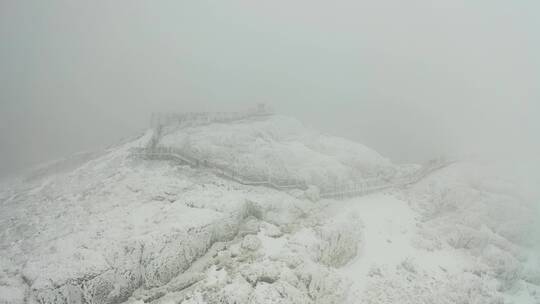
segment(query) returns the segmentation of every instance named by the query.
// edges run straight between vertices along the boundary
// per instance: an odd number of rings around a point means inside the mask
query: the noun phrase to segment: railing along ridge
[[[398,178],[394,178],[382,177],[377,179],[370,185],[362,182],[349,186],[342,187],[340,190],[328,191],[323,192],[319,195],[323,198],[342,198],[363,195],[390,188],[408,186],[406,185],[414,184],[433,172],[449,165],[455,161],[438,159],[440,160],[430,161],[419,170],[407,176],[403,176]]]
[[[147,148],[155,149],[163,135],[164,131],[164,127],[174,125],[180,128],[202,126],[209,125],[215,123],[228,123],[251,118],[262,117],[273,115],[273,113],[269,111],[260,111],[252,110],[254,111],[236,112],[197,112],[177,113],[169,114],[153,113],[151,117],[151,125],[154,130],[151,140],[148,143]]]
[[[210,160],[195,157],[187,154],[179,148],[158,146],[153,148],[144,148],[137,151],[136,154],[142,155],[154,159],[162,159],[177,160],[194,167],[204,167],[212,171],[218,175],[227,178],[244,185],[266,186],[280,190],[299,189],[307,189],[306,183],[300,180],[292,179],[280,179],[270,176],[263,177],[253,176],[249,177],[243,174],[240,170],[236,170]]]
[[[146,147],[137,150],[135,154],[155,159],[166,159],[180,161],[194,167],[205,167],[217,175],[245,185],[262,186],[270,187],[279,190],[301,189],[305,190],[309,187],[304,180],[290,178],[284,179],[275,178],[269,175],[265,177],[261,176],[248,176],[239,171],[207,159],[202,159],[188,154],[179,148],[159,146],[159,142],[163,136],[163,126],[175,124],[181,127],[200,126],[215,123],[231,122],[251,118],[272,115],[269,111],[247,111],[245,112],[198,112],[171,114],[153,114],[151,123],[154,128],[154,132],[151,139]],[[351,185],[343,185],[331,187],[321,187],[319,196],[323,198],[342,198],[363,195],[390,188],[409,185],[417,182],[432,172],[448,165],[453,162],[437,159],[427,163],[419,170],[411,174],[397,178],[393,176],[386,176],[375,178],[364,179]]]
[[[156,113],[152,114],[151,121],[151,126],[154,127],[169,125],[192,126],[199,126],[214,123],[224,123],[256,117],[262,117],[272,115],[272,112],[266,111],[255,111],[233,112],[198,112],[176,113],[168,114]]]
[[[248,176],[243,174],[240,170],[236,170],[207,159],[203,159],[187,154],[181,149],[172,147],[154,146],[140,149],[135,153],[153,159],[164,159],[180,161],[194,167],[204,167],[210,170],[217,175],[234,181],[244,185],[259,186],[264,186],[280,190],[300,189],[305,190],[309,187],[304,180],[292,179],[275,178],[271,176]],[[387,176],[378,178],[365,179],[352,185],[342,186],[337,186],[332,189],[326,189],[320,192],[319,196],[323,198],[341,198],[359,196],[379,191],[390,188],[409,185],[417,182],[434,171],[446,166],[452,162],[440,160],[429,163],[410,175],[397,178]]]

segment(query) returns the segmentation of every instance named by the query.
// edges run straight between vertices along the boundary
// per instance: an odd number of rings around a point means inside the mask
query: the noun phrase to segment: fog
[[[487,159],[499,160],[530,175],[539,172],[540,94],[540,4],[536,1],[362,1],[234,1],[0,1],[0,176],[12,175],[38,163],[83,150],[93,150],[137,133],[147,127],[151,113],[173,111],[240,110],[259,102],[267,103],[278,113],[294,116],[321,131],[349,138],[367,145],[397,162],[417,162],[442,154],[475,154]]]
[[[205,0],[88,0],[0,0],[0,303],[36,303],[350,303],[540,303],[540,0],[336,0],[211,1]],[[247,112],[228,115],[179,115],[150,130],[153,113],[205,112]],[[264,104],[276,114],[297,118],[306,128],[287,117],[268,115],[257,104]],[[330,136],[313,137],[312,128]],[[363,144],[373,151],[336,136]]]

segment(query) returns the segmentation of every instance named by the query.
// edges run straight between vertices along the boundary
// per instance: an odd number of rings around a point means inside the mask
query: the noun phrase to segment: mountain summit
[[[529,206],[516,194],[508,189],[508,182],[478,174],[477,166],[470,163],[437,161],[424,165],[396,165],[373,150],[360,144],[314,131],[292,118],[261,112],[249,113],[191,113],[155,118],[153,127],[140,137],[99,152],[81,154],[43,166],[26,179],[0,190],[0,303],[360,303],[393,303],[399,299],[411,304],[418,298],[427,303],[433,298],[448,298],[463,302],[490,303],[509,296],[503,291],[523,286],[532,290],[538,287],[537,261],[528,257],[526,232],[515,228],[514,219],[529,221]],[[455,253],[460,259],[449,259],[449,252]],[[415,282],[415,289],[404,282]]]

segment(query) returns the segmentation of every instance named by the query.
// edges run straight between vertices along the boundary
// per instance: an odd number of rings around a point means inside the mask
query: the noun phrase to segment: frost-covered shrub
[[[426,190],[427,198],[422,207],[421,211],[425,221],[433,220],[433,219],[450,214],[462,213],[465,209],[469,212],[474,212],[477,211],[471,208],[478,203],[478,195],[477,191],[461,186],[449,186],[434,182],[431,182]]]
[[[361,222],[353,215],[345,215],[331,220],[321,219],[310,219],[314,222],[309,225],[314,225],[313,228],[306,228],[296,231],[292,236],[288,245],[294,250],[304,252],[306,256],[311,257],[312,261],[328,266],[335,267],[342,267],[356,256],[361,239]]]
[[[484,226],[480,229],[473,229],[469,227],[461,225],[453,226],[449,225],[442,229],[444,237],[449,245],[457,249],[468,249],[474,256],[478,256],[485,264],[488,267],[478,272],[483,274],[490,273],[501,282],[501,289],[505,290],[511,287],[521,276],[522,268],[521,263],[518,259],[520,256],[520,251],[513,245],[505,239],[490,231],[490,229]]]
[[[503,196],[495,194],[491,194],[488,198],[487,207],[487,215],[489,218],[490,228],[497,233],[507,239],[517,244],[525,244],[529,238],[529,232],[533,231],[534,223],[537,221],[536,214],[531,206],[528,206],[522,201],[517,198]]]
[[[311,299],[294,287],[286,282],[281,281],[274,284],[262,283],[256,286],[247,303],[250,304],[298,304],[303,303],[308,304],[312,303]]]
[[[442,249],[443,241],[442,243],[441,238],[439,232],[432,228],[429,228],[424,226],[419,229],[417,234],[413,236],[412,243],[415,247],[421,249],[429,251],[433,251]]]
[[[504,302],[503,298],[498,294],[489,278],[485,277],[481,277],[468,273],[462,273],[464,274],[457,275],[451,278],[448,283],[442,286],[437,296],[446,301],[445,303],[463,303],[486,304],[503,304]]]
[[[535,285],[540,286],[540,267],[536,266],[537,267],[531,267],[525,268],[523,275],[523,279],[528,282]]]
[[[483,225],[510,241],[519,244],[524,244],[527,240],[535,219],[535,213],[532,207],[521,195],[517,194],[516,186],[509,182],[492,176],[482,176],[478,167],[462,165],[451,168],[444,174],[429,177],[427,181],[415,188],[415,196],[413,201],[417,202],[419,209],[424,216],[424,221],[430,221],[445,217],[445,221],[451,222],[477,230]]]
[[[17,269],[11,262],[4,258],[0,256],[0,304],[21,304],[25,303],[25,298],[27,293],[27,289],[26,285],[23,281],[22,277],[17,274]]]
[[[501,285],[501,290],[506,290],[512,287],[517,280],[521,278],[522,274],[523,268],[521,264],[517,259],[507,252],[500,249],[492,245],[489,245],[484,249],[482,257],[483,259],[490,268],[490,270],[494,272],[496,278],[500,281]]]
[[[264,262],[249,264],[245,265],[240,268],[240,273],[245,280],[254,286],[258,284],[259,282],[272,283],[276,282],[280,277],[281,269],[283,268],[283,264],[279,262],[267,261],[262,261]]]
[[[400,268],[411,273],[416,273],[417,271],[417,267],[414,261],[410,258],[405,258],[399,265]]]
[[[442,304],[454,304],[458,303],[469,304],[502,304],[503,300],[495,289],[494,282],[485,276],[479,276],[468,273],[464,273],[436,278],[432,275],[421,272],[411,272],[400,266],[394,271],[389,271],[389,269],[379,269],[368,283],[364,292],[360,299],[352,299],[351,303],[373,304],[386,303],[415,304],[422,303],[429,304],[433,303]]]
[[[471,271],[476,277],[487,278],[483,281],[470,279],[471,290],[477,293],[497,289],[503,291],[510,289],[521,279],[526,277],[523,270],[524,252],[521,246],[526,244],[532,232],[532,223],[536,220],[534,210],[523,197],[516,192],[517,186],[492,176],[481,175],[478,167],[463,165],[456,165],[443,173],[434,175],[414,187],[411,200],[424,216],[423,231],[428,231],[423,241],[416,240],[416,244],[430,248],[435,244],[433,235],[456,249],[462,249],[477,259],[477,263]],[[471,298],[462,298],[456,295],[456,301],[479,303],[496,303],[501,299],[494,295],[492,302]],[[483,288],[481,282],[489,281],[492,286]]]
[[[252,285],[245,280],[241,277],[236,277],[233,281],[222,288],[217,295],[218,299],[218,303],[223,304],[237,304],[248,303],[250,296],[253,291]]]
[[[453,226],[449,225],[444,228],[444,236],[448,244],[454,248],[459,249],[473,249],[477,250],[485,247],[488,243],[488,236],[481,231],[465,226],[461,225],[457,225]]]
[[[339,274],[335,272],[335,270],[319,265],[306,263],[299,267],[295,271],[301,283],[306,290],[310,298],[314,300],[314,303],[325,304],[339,304],[344,302],[351,285],[350,281]]]
[[[343,266],[356,256],[361,238],[361,228],[359,220],[356,218],[351,216],[341,221],[328,221],[322,225],[314,228],[318,241],[311,248],[315,260],[325,265],[335,267]]]
[[[314,202],[318,201],[320,198],[320,189],[316,186],[310,185],[306,191],[305,192],[305,197]]]
[[[256,234],[258,233],[260,228],[260,224],[256,217],[251,216],[247,218],[246,218],[243,223],[239,226],[238,236],[244,236],[250,234]]]

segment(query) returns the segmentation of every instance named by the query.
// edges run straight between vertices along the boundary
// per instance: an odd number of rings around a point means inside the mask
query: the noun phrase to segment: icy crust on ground
[[[0,303],[101,303],[119,303],[126,300],[137,288],[150,289],[165,285],[187,269],[217,243],[233,239],[239,231],[239,225],[246,216],[257,216],[279,225],[308,212],[311,203],[299,200],[287,194],[270,189],[246,187],[217,178],[207,172],[158,161],[150,162],[134,158],[130,149],[142,145],[150,138],[148,134],[137,140],[115,148],[67,173],[48,175],[11,187],[2,193],[0,223]]]
[[[200,158],[210,160],[241,172],[245,175],[250,175],[266,177],[270,175],[276,178],[293,178],[306,181],[316,185],[329,185],[340,184],[368,176],[372,176],[393,168],[392,164],[376,152],[362,145],[340,138],[323,135],[306,128],[295,119],[281,116],[272,116],[262,119],[246,120],[228,124],[214,124],[203,126],[183,128],[166,132],[159,144],[163,146],[180,148],[188,154],[196,155]]]

